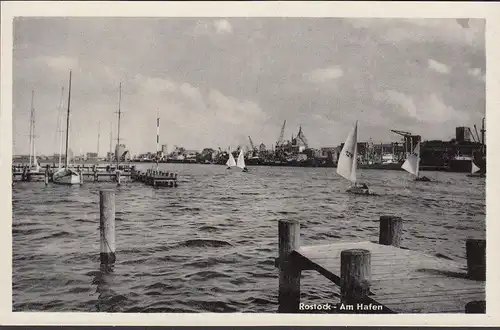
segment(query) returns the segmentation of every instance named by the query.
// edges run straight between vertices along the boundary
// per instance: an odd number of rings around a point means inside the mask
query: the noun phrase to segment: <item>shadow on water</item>
[[[126,297],[122,295],[118,294],[113,290],[114,278],[115,277],[113,265],[107,265],[101,264],[99,271],[95,272],[94,279],[93,277],[92,285],[96,285],[96,293],[98,296],[96,307],[98,312],[117,312],[118,308]]]

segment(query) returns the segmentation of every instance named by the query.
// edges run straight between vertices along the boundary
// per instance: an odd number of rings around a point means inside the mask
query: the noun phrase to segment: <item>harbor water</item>
[[[112,182],[86,183],[82,186],[62,186],[37,182],[16,182],[12,189],[13,209],[12,229],[13,251],[13,311],[150,312],[277,312],[278,274],[273,261],[278,254],[278,219],[301,220],[301,245],[327,244],[345,240],[378,240],[379,227],[378,218],[382,215],[396,215],[405,219],[402,246],[465,263],[465,241],[467,237],[485,238],[485,178],[468,178],[464,173],[423,172],[436,182],[413,182],[410,174],[400,171],[361,170],[360,176],[378,196],[358,196],[344,193],[349,184],[330,168],[250,167],[247,173],[217,165],[161,164],[159,168],[179,174],[179,187],[154,189],[139,183],[125,183],[118,187]],[[111,273],[101,273],[99,262],[99,189],[111,188],[116,190],[116,263]],[[302,283],[302,301],[309,303],[337,302],[338,290],[332,283],[312,271],[304,271]],[[139,169],[153,166],[138,164]]]

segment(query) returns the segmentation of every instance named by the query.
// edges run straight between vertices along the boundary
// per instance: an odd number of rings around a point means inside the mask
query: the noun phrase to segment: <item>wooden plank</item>
[[[372,271],[370,293],[370,299],[385,306],[395,312],[403,313],[414,312],[464,312],[466,303],[473,300],[485,300],[485,284],[481,281],[474,281],[467,278],[467,269],[465,265],[452,260],[445,259],[409,250],[365,241],[365,242],[344,242],[326,245],[302,247],[293,252],[303,268],[315,270],[336,284],[340,286],[340,254],[342,250],[351,249],[368,249],[372,255],[371,267]]]

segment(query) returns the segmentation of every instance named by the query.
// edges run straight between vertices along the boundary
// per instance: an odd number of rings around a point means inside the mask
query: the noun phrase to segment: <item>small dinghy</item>
[[[474,161],[471,161],[471,173],[468,175],[466,176],[471,177],[485,177],[485,174],[483,173],[477,173],[481,170],[480,169],[479,167],[475,165]]]
[[[233,167],[237,166],[236,162],[231,152],[230,147],[228,151],[229,153],[229,158],[227,162],[226,161],[227,168],[228,170],[232,168]]]
[[[431,179],[425,176],[419,176],[420,151],[420,142],[418,142],[413,151],[407,158],[403,164],[402,164],[401,168],[410,173],[416,176],[415,181],[429,182],[433,181]]]
[[[337,169],[337,174],[350,181],[352,186],[348,188],[346,192],[359,195],[372,195],[366,183],[358,182],[357,181],[357,120],[353,129],[346,139],[345,143],[338,160]]]
[[[236,166],[242,169],[242,172],[248,172],[248,169],[246,167],[244,157],[243,150],[241,149],[238,157],[237,164]]]

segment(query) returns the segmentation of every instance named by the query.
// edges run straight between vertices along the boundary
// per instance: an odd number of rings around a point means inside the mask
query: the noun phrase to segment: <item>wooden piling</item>
[[[100,193],[100,258],[101,264],[112,264],[116,261],[115,248],[115,192],[111,190],[101,190]]]
[[[300,224],[298,221],[288,220],[280,220],[278,224],[279,244],[279,292],[278,296],[279,310],[280,313],[289,313],[298,312],[300,300],[300,278],[301,272],[300,268],[294,266],[290,257],[291,254],[294,249],[298,249],[300,245]]]
[[[44,181],[45,185],[48,185],[49,178],[48,173],[49,172],[45,171],[44,176]]]
[[[96,169],[93,174],[94,182],[98,182],[98,173]]]
[[[117,170],[116,173],[116,177],[117,185],[120,185],[121,183],[121,179],[120,170]]]
[[[482,300],[484,301],[472,301],[466,304],[465,309],[465,313],[476,313],[474,314],[486,313],[486,301]]]
[[[391,216],[380,216],[380,225],[379,240],[379,244],[386,245],[391,245],[396,247],[400,247],[402,236],[403,226],[403,222],[401,217]]]
[[[466,252],[468,273],[468,277],[473,280],[486,281],[486,240],[482,239],[474,239],[470,238],[466,240]]]
[[[366,298],[369,292],[371,276],[371,255],[370,251],[363,249],[350,249],[341,251],[341,301],[350,304],[361,302]]]

